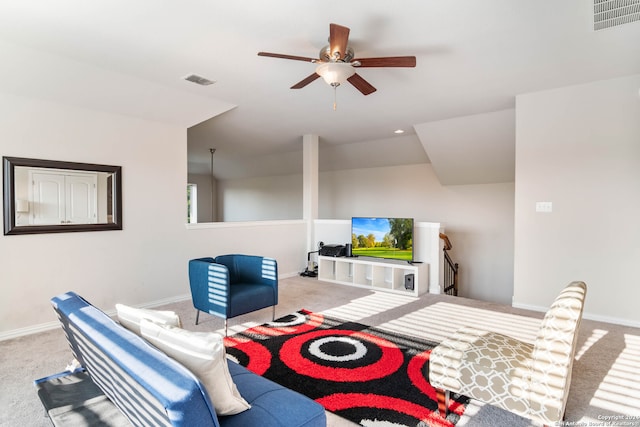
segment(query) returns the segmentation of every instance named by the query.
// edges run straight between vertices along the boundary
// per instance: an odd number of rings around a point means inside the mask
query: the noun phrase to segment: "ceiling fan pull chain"
[[[333,85],[334,93],[334,97],[333,110],[336,111],[337,107],[337,85]]]

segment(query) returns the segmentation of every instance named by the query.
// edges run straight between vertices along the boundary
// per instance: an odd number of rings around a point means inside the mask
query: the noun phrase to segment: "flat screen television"
[[[409,262],[413,262],[414,218],[353,217],[351,230],[352,236],[352,255],[391,259],[404,260]]]

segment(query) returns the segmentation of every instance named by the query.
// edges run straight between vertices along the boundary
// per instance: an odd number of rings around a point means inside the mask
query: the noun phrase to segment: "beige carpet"
[[[539,324],[542,314],[515,309],[510,307],[442,295],[424,295],[419,299],[392,294],[371,292],[365,289],[335,285],[308,278],[295,277],[280,281],[280,302],[276,310],[277,318],[303,308],[435,341],[441,340],[463,324],[486,328],[531,341]],[[635,426],[640,427],[640,329],[584,320],[579,335],[577,358],[574,365],[573,380],[566,415],[566,425],[606,425],[607,417],[626,416],[637,416],[636,420],[617,420],[635,422]],[[0,426],[50,426],[35,392],[32,380],[65,370],[71,355],[61,329],[0,342]],[[496,408],[472,401],[457,426],[515,427],[535,425],[526,420]],[[223,320],[202,313],[199,326],[194,326],[195,312],[189,300],[161,307],[179,312],[185,328],[200,331],[222,331]],[[229,320],[229,334],[271,320],[271,309],[265,309],[252,314]],[[351,426],[355,425],[328,413],[328,426]],[[109,312],[114,307],[98,307]]]

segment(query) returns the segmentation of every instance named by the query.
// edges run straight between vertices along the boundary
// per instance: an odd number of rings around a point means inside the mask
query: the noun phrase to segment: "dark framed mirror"
[[[4,235],[91,231],[122,230],[122,172],[120,166],[115,166],[13,157],[3,157],[3,199]]]

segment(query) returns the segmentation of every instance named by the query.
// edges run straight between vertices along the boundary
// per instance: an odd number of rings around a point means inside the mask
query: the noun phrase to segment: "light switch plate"
[[[552,212],[552,202],[536,202],[535,209],[536,207],[536,212],[539,212],[548,213]]]

